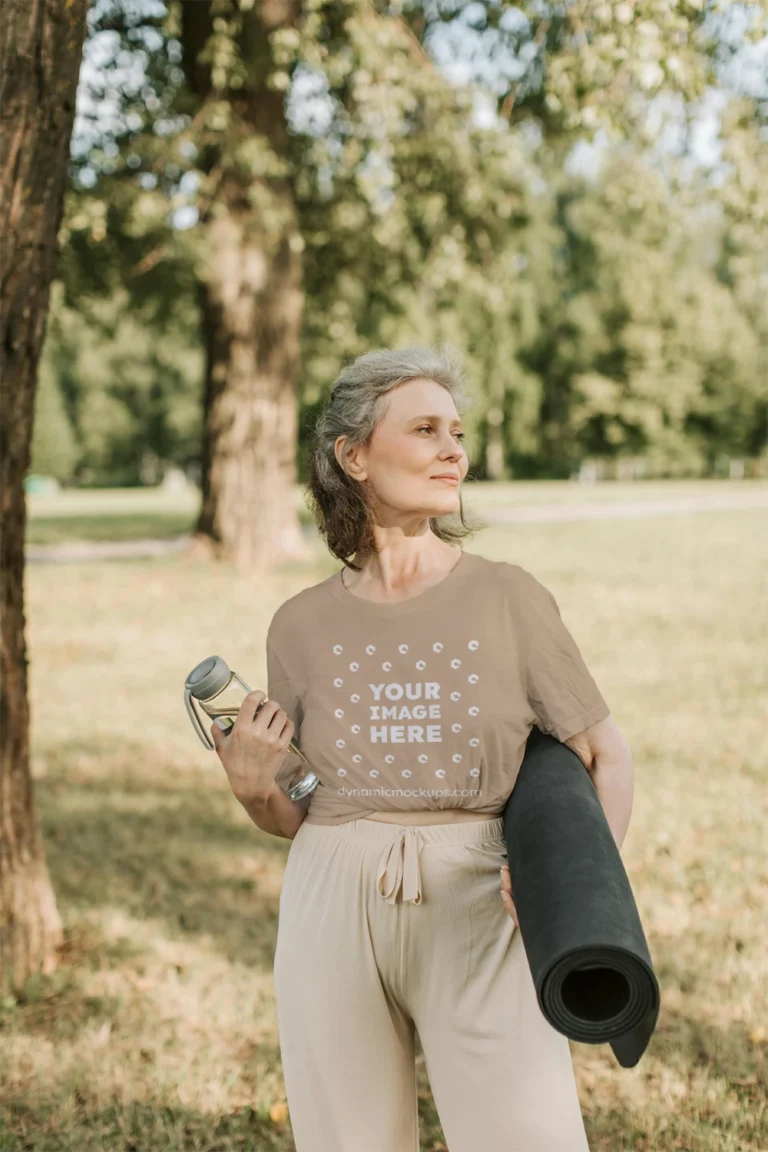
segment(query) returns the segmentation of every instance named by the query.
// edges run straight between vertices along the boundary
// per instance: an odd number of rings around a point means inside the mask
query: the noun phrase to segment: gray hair
[[[373,432],[386,412],[384,396],[396,386],[408,380],[422,377],[436,381],[451,394],[459,412],[469,404],[460,352],[445,343],[437,351],[424,345],[413,344],[400,349],[377,349],[361,355],[344,367],[331,386],[329,401],[317,420],[311,434],[308,457],[307,503],[331,553],[354,570],[361,571],[361,565],[351,562],[350,556],[366,557],[375,550],[374,515],[365,490],[366,485],[355,480],[340,466],[333,447],[340,436],[345,436],[344,453],[354,445],[369,445]],[[459,523],[444,523],[449,517],[429,518],[430,529],[440,539],[453,545],[487,525],[466,523],[460,494]]]

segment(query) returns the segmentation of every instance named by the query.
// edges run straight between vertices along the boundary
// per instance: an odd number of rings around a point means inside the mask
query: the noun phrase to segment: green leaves
[[[768,320],[764,307],[768,165],[764,140],[765,104],[746,92],[726,99],[719,132],[725,166],[710,183],[706,168],[685,172],[680,158],[658,151],[665,107],[693,111],[745,41],[758,39],[768,7],[764,0],[743,4],[741,31],[721,0],[622,0],[506,5],[397,5],[359,0],[301,0],[283,11],[243,0],[172,0],[164,25],[152,17],[152,39],[114,2],[107,20],[115,59],[144,60],[144,81],[128,85],[105,64],[99,82],[118,107],[114,140],[96,138],[88,154],[73,161],[73,181],[60,234],[63,298],[55,302],[41,424],[63,429],[62,404],[70,427],[56,465],[83,451],[93,468],[140,457],[144,446],[189,459],[202,412],[202,345],[196,296],[210,269],[215,236],[259,233],[267,262],[284,246],[303,258],[296,307],[301,308],[300,429],[344,360],[371,346],[450,337],[465,346],[476,394],[469,427],[478,474],[566,473],[583,455],[645,450],[704,469],[715,440],[746,452],[763,427],[757,383],[767,375]],[[583,179],[569,166],[575,144],[611,140],[603,171]],[[441,62],[452,55],[466,65],[463,82],[448,79]],[[479,105],[497,111],[495,122],[474,118]],[[78,178],[92,168],[92,187]]]

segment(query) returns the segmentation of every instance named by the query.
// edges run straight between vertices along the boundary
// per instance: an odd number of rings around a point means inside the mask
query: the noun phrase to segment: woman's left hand
[[[511,877],[508,865],[503,865],[500,870],[501,882],[501,895],[502,901],[517,927],[517,917],[516,908],[512,896]]]

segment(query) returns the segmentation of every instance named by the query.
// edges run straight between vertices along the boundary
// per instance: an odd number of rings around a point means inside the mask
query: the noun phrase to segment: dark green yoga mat
[[[542,1012],[554,1028],[573,1040],[590,1044],[609,1043],[621,1067],[634,1067],[642,1057],[657,1023],[660,1003],[659,987],[629,880],[592,780],[578,756],[563,743],[533,727],[518,778],[503,811],[504,832],[518,924]]]

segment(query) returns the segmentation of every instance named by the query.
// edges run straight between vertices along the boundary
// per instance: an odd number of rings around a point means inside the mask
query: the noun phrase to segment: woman
[[[568,1042],[542,1015],[513,911],[508,874],[499,883],[506,856],[501,814],[515,782],[533,723],[564,742],[610,715],[549,591],[521,566],[461,551],[454,545],[472,530],[444,520],[461,509],[460,488],[469,468],[456,401],[464,400],[461,370],[447,352],[415,346],[364,354],[340,373],[314,435],[308,483],[319,530],[345,567],[285,602],[274,615],[267,637],[268,701],[251,724],[257,692],[243,705],[243,730],[253,740],[237,793],[260,826],[292,838],[281,895],[274,975],[284,1080],[297,1152],[419,1152],[414,1036],[418,1030],[434,1099],[450,1152],[582,1152],[587,1148]],[[310,796],[294,803],[272,781],[293,733],[321,782]],[[247,790],[257,761],[262,767],[261,786]]]

